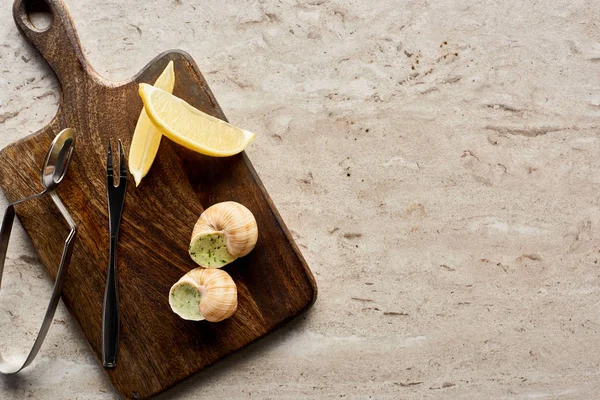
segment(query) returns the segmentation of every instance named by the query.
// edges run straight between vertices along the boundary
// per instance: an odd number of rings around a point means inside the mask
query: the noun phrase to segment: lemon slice
[[[158,151],[162,135],[150,120],[144,108],[143,108],[137,123],[132,140],[128,160],[130,172],[133,176],[138,187],[143,177],[148,173]],[[155,82],[154,86],[166,91],[172,93],[175,81],[173,63],[171,60],[167,66]]]
[[[165,91],[147,84],[141,83],[139,92],[149,117],[162,134],[177,143],[189,149],[209,156],[220,157],[232,156],[244,150],[251,141],[255,138],[255,134],[237,127],[203,112],[195,108],[183,100]]]

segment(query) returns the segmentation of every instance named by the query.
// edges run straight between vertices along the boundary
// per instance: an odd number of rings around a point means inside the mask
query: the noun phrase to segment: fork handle
[[[109,260],[108,272],[104,297],[103,312],[102,341],[103,345],[102,349],[103,363],[104,367],[109,368],[113,368],[116,366],[120,327],[119,316],[119,297],[118,293],[116,264],[117,258],[117,235],[111,235],[110,241]]]

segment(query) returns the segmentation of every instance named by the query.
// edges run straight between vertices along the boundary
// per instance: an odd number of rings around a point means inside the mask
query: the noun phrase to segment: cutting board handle
[[[64,91],[68,89],[67,84],[76,82],[87,75],[98,76],[91,67],[83,54],[79,39],[70,16],[62,0],[15,0],[13,6],[13,16],[16,24],[32,45],[35,46],[54,71],[58,78]],[[30,15],[36,12],[50,14],[51,21],[48,27],[38,28],[31,22]]]

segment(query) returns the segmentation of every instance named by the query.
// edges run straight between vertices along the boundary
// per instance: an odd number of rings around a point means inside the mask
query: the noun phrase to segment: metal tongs
[[[39,332],[29,353],[23,362],[13,363],[4,360],[0,353],[0,374],[14,374],[26,367],[34,360],[46,336],[54,316],[63,287],[73,248],[74,239],[76,235],[77,227],[64,205],[54,190],[64,178],[73,153],[75,142],[75,133],[73,129],[67,128],[60,132],[53,141],[46,155],[41,172],[41,182],[44,188],[42,192],[14,202],[7,206],[0,230],[0,286],[4,268],[8,246],[15,215],[15,205],[44,195],[48,193],[71,229],[65,242],[61,259],[50,300]]]

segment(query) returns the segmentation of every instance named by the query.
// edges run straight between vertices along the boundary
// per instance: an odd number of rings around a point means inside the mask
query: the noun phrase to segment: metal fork
[[[119,177],[117,186],[114,185],[114,178],[112,152],[110,141],[108,145],[107,164],[107,183],[109,218],[110,243],[108,271],[104,296],[102,334],[102,347],[103,365],[107,368],[112,368],[116,366],[119,338],[120,325],[119,318],[119,300],[117,278],[117,246],[119,229],[124,203],[127,185],[127,174],[124,154],[121,141],[118,141],[119,159]]]

